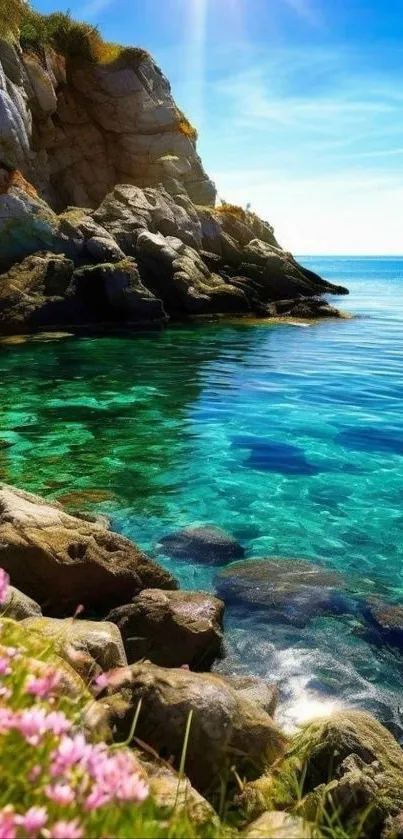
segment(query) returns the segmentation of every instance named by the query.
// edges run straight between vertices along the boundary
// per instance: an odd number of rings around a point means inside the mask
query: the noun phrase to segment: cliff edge
[[[104,42],[97,29],[73,21],[67,14],[39,15],[22,0],[0,0],[0,247],[0,329],[9,331],[62,325],[163,323],[170,317],[231,312],[275,316],[315,317],[338,314],[320,297],[325,293],[343,293],[345,289],[333,286],[297,263],[277,242],[272,227],[252,213],[227,204],[215,207],[216,189],[203,168],[196,149],[197,133],[172,99],[170,85],[149,54],[140,48],[126,48]]]

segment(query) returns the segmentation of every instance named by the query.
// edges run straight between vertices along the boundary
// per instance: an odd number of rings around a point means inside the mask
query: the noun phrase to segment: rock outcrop
[[[126,603],[143,589],[153,587],[175,589],[177,584],[173,577],[149,559],[129,540],[107,530],[100,523],[94,523],[68,515],[59,504],[52,504],[31,494],[1,484],[0,491],[0,565],[10,576],[11,583],[36,601],[41,607],[45,615],[59,617],[73,614],[80,605],[98,615],[104,616],[112,606]]]
[[[196,133],[174,103],[167,81],[146,51],[106,45],[88,29],[83,40],[95,38],[90,57],[65,42],[57,48],[55,36],[39,48],[25,50],[12,38],[0,41],[0,272],[0,331],[17,331],[64,325],[164,324],[169,316],[179,318],[203,314],[254,313],[263,316],[321,317],[338,315],[322,298],[323,293],[342,293],[346,290],[332,285],[300,265],[280,247],[269,224],[247,210],[226,204],[215,209],[215,188],[204,171],[196,150]]]
[[[100,672],[127,665],[127,661],[119,629],[113,624],[106,621],[99,622],[95,621],[30,617],[23,621],[22,626],[44,638],[51,641],[58,655],[69,663],[87,683],[93,680]]]
[[[149,187],[161,183],[173,189],[178,189],[198,204],[214,205],[216,192],[214,185],[206,174],[196,150],[196,133],[173,101],[169,83],[148,53],[140,49],[117,49],[113,60],[90,61],[84,56],[64,55],[48,44],[36,53],[24,51],[10,39],[0,41],[0,162],[10,169],[19,169],[42,195],[60,208],[72,204],[85,207],[96,207],[117,182]]]
[[[116,608],[109,613],[106,620],[114,622],[121,631],[125,645],[129,663],[145,658],[156,664],[167,667],[179,667],[186,664],[193,670],[208,670],[216,659],[222,654],[224,604],[213,596],[200,592],[174,591],[162,591],[155,589],[148,589],[141,592],[130,604]]]
[[[113,721],[121,738],[126,738],[129,734],[134,714],[140,700],[142,704],[135,735],[164,756],[172,756],[177,766],[180,762],[189,715],[192,712],[190,733],[186,754],[186,774],[197,789],[201,792],[218,780],[218,774],[230,765],[235,765],[240,773],[253,778],[283,754],[287,740],[260,705],[244,699],[224,680],[211,674],[201,674],[182,669],[166,669],[150,664],[138,664],[109,673],[109,687],[104,701],[110,705],[112,718],[114,706],[117,710]]]
[[[403,751],[395,739],[383,726],[367,713],[345,709],[326,718],[315,721],[294,736],[283,760],[267,775],[246,785],[239,801],[247,811],[256,815],[270,809],[294,810],[319,827],[329,824],[327,820],[333,816],[348,835],[357,835],[364,837],[396,837],[399,833],[392,830],[398,826],[403,810]]]

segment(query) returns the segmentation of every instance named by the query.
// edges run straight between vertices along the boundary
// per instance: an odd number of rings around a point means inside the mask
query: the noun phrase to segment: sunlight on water
[[[368,708],[400,735],[403,729],[400,708],[403,683],[402,653],[368,632],[367,612],[374,597],[390,603],[403,603],[403,259],[328,259],[304,260],[330,280],[351,287],[352,294],[338,303],[360,315],[356,320],[324,322],[305,328],[226,323],[168,329],[165,333],[93,338],[68,338],[59,342],[0,345],[0,474],[8,482],[61,500],[72,509],[90,509],[110,514],[114,526],[152,554],[160,538],[182,527],[208,523],[224,528],[243,544],[247,557],[299,557],[341,574],[336,594],[326,609],[326,589],[286,597],[279,613],[229,605],[227,612],[227,657],[219,667],[231,672],[254,672],[280,684],[282,702],[280,717],[290,726],[323,708],[338,708],[340,703]],[[215,589],[217,569],[164,557],[160,560],[178,575],[184,587]]]

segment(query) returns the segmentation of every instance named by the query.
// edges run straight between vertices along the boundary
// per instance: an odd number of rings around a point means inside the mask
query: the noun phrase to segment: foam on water
[[[301,557],[340,571],[362,599],[375,595],[387,601],[403,603],[403,259],[323,259],[305,259],[306,264],[332,281],[351,287],[351,296],[334,302],[360,315],[356,320],[323,322],[306,328],[225,323],[169,329],[164,333],[134,336],[66,338],[58,342],[0,346],[0,473],[3,480],[69,503],[71,508],[94,509],[112,516],[114,526],[152,553],[160,538],[178,528],[206,524],[224,527],[244,545],[248,557],[264,556]],[[281,683],[282,719],[290,726],[323,707],[337,707],[343,702],[372,710],[397,733],[403,731],[399,705],[403,684],[403,659],[397,650],[370,643],[359,618],[352,613],[339,617],[317,617],[301,628],[272,623],[244,610],[241,616],[230,609],[227,618],[228,657],[221,667],[234,671],[252,671]],[[165,557],[161,560],[178,575],[185,587],[214,588],[214,570]]]

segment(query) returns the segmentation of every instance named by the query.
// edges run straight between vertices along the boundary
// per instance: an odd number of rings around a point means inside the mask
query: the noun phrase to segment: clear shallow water
[[[351,295],[334,302],[361,316],[353,321],[324,322],[307,328],[226,323],[172,329],[160,334],[90,338],[0,346],[0,478],[70,505],[109,513],[115,527],[152,553],[160,537],[183,526],[209,523],[221,526],[242,542],[249,556],[302,557],[340,571],[366,596],[372,592],[392,602],[403,602],[403,259],[304,258],[303,262],[330,280],[349,286]],[[226,669],[251,671],[281,682],[283,720],[290,722],[331,703],[345,702],[372,710],[396,732],[403,732],[403,718],[399,710],[403,689],[403,657],[395,650],[367,643],[354,616],[317,618],[303,629],[260,622],[254,614],[235,615],[228,611]],[[210,568],[162,559],[188,588],[214,588],[214,573]]]

